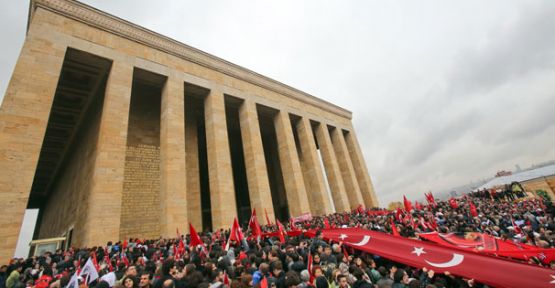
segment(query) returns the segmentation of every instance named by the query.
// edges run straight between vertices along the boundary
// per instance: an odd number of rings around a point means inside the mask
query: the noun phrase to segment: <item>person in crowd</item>
[[[141,272],[139,284],[139,288],[151,288],[151,275],[147,272],[143,272],[142,274]]]
[[[390,222],[394,223],[402,237],[418,239],[418,234],[435,231],[463,235],[469,239],[483,233],[520,244],[526,244],[544,248],[554,248],[555,221],[553,217],[555,209],[547,199],[527,198],[514,184],[501,191],[485,190],[476,191],[453,201],[442,201],[400,213],[378,209],[357,209],[351,212],[335,213],[297,222],[290,227],[303,232],[297,236],[286,236],[285,243],[278,242],[276,237],[251,238],[248,226],[243,224],[247,244],[232,240],[230,250],[225,248],[230,231],[220,230],[213,233],[206,231],[200,235],[207,248],[189,247],[190,238],[186,236],[173,239],[153,239],[149,240],[129,239],[124,242],[108,242],[105,247],[59,249],[54,252],[26,259],[13,259],[11,263],[0,268],[0,288],[21,288],[25,286],[32,288],[66,288],[72,275],[81,269],[89,256],[95,254],[100,263],[99,275],[102,277],[88,286],[92,288],[117,287],[122,288],[257,287],[354,287],[484,287],[480,283],[452,275],[447,272],[441,273],[409,266],[347,247],[340,243],[326,241],[321,231],[325,227],[356,227],[392,234]],[[555,262],[547,263],[536,257],[529,261],[555,270]],[[262,233],[275,233],[278,229],[276,225],[262,225]],[[185,251],[177,251],[181,238],[185,243]],[[469,200],[476,206],[476,211],[470,214]]]
[[[137,278],[137,277],[131,275],[127,275],[122,278],[122,283],[121,287],[124,288],[138,288],[139,286],[139,281]]]
[[[23,265],[21,263],[17,263],[13,265],[12,270],[8,277],[6,281],[6,288],[16,288],[20,282],[20,273],[21,273],[23,269]]]

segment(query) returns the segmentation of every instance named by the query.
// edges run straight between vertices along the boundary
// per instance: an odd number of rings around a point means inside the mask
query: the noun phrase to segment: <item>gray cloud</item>
[[[111,1],[85,0],[93,6],[300,89],[353,111],[355,127],[382,206],[402,198],[403,193],[412,198],[421,197],[423,192],[443,190],[492,175],[498,170],[511,168],[516,164],[523,166],[555,158],[555,118],[553,101],[555,92],[555,38],[551,35],[555,29],[555,3],[551,1],[463,1],[459,2],[423,1],[399,3],[390,1],[349,3],[334,1],[167,1],[163,3],[148,1]],[[4,41],[3,52],[0,56],[0,93],[4,91],[24,37],[27,8],[25,1],[13,1],[0,4],[0,35]]]
[[[536,3],[523,7],[523,13],[517,16],[514,24],[510,24],[490,32],[489,38],[485,40],[483,44],[479,43],[474,49],[462,51],[458,58],[449,80],[451,84],[450,92],[459,95],[467,95],[474,92],[487,91],[523,75],[537,70],[552,69],[555,65],[555,39],[553,33],[555,26],[555,1],[543,1],[540,6]]]

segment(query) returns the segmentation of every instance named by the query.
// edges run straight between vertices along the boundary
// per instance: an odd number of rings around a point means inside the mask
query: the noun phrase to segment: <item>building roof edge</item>
[[[94,27],[142,44],[219,72],[302,102],[319,107],[319,108],[345,118],[352,119],[352,112],[327,101],[248,69],[173,39],[88,5],[74,0],[30,0],[30,6],[27,27],[29,27],[37,6]]]

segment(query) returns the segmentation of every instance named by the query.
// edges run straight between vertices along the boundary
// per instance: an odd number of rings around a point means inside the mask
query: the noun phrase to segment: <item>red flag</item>
[[[523,244],[517,244],[511,241],[503,240],[494,237],[487,234],[475,232],[468,232],[463,235],[459,235],[452,233],[442,234],[444,233],[431,232],[433,233],[423,233],[419,234],[419,237],[443,246],[460,249],[468,250],[477,253],[484,253],[496,256],[508,257],[514,259],[527,260],[531,257],[545,258],[541,262],[548,264],[555,259],[555,249],[552,248],[548,249],[539,248],[535,246]]]
[[[227,274],[227,271],[224,271],[224,276],[223,283],[229,287],[230,283],[229,278]]]
[[[262,235],[262,231],[256,215],[256,211],[257,210],[253,209],[250,220],[249,221],[249,227],[251,230],[251,235],[257,239],[259,239]]]
[[[127,257],[125,253],[121,252],[123,253],[119,256],[122,256],[120,257],[121,259],[125,265],[125,267],[129,267],[129,262]]]
[[[307,263],[307,269],[308,271],[310,276],[309,283],[313,283],[314,279],[313,271],[313,258],[311,254],[311,251],[309,250],[308,258]]]
[[[347,260],[348,262],[349,256],[347,252],[346,247],[345,245],[342,245],[342,248],[344,256]]]
[[[279,220],[276,219],[276,222],[278,227],[280,243],[285,243],[285,239],[284,234],[285,234],[285,230],[283,226],[279,221]]]
[[[458,208],[458,204],[455,198],[450,198],[449,200],[449,204],[453,209],[457,209]]]
[[[364,208],[362,204],[360,204],[358,205],[356,210],[358,214],[363,214],[364,212]]]
[[[109,268],[110,273],[111,272],[113,271],[113,267],[111,261],[109,257],[109,254],[106,246],[104,249],[104,261]]]
[[[402,213],[401,209],[398,207],[396,211],[395,217],[397,221],[401,221],[401,217]]]
[[[94,251],[91,253],[93,266],[94,266],[97,272],[100,270],[100,265],[99,265],[97,260],[96,251]]]
[[[229,250],[229,246],[231,241],[233,240],[237,242],[241,242],[244,238],[244,236],[241,230],[241,228],[238,222],[237,218],[234,218],[234,222],[233,222],[229,238],[226,245],[226,249],[224,250]]]
[[[271,222],[267,212],[266,208],[264,208],[266,220],[268,222],[265,224],[270,225],[271,225]]]
[[[437,206],[435,200],[435,199],[431,191],[429,193],[425,194],[427,202],[429,202],[427,203],[433,207],[436,207]]]
[[[428,223],[428,227],[430,227],[432,229],[437,231],[437,223],[434,216],[432,215],[428,215],[428,217],[427,217],[429,221]]]
[[[390,223],[392,231],[392,235],[397,237],[401,236],[400,235],[395,224],[392,217],[391,219],[390,217]]]
[[[180,255],[184,255],[183,254],[185,250],[185,247],[183,239],[180,239],[179,244],[179,249]]]
[[[368,253],[379,255],[390,260],[402,263],[419,269],[425,267],[440,273],[447,271],[454,275],[475,280],[489,286],[513,288],[520,287],[549,287],[555,282],[555,275],[552,270],[545,268],[475,253],[458,249],[453,249],[422,241],[393,236],[385,233],[355,228],[345,228],[341,229],[322,230],[325,239],[341,242]]]
[[[331,228],[330,225],[329,220],[326,218],[328,217],[324,218],[324,225],[325,229],[329,229]]]
[[[298,230],[296,226],[295,227],[295,223],[292,216],[290,219],[289,217],[289,223],[291,232],[292,231],[296,231]]]
[[[122,244],[122,251],[126,249],[128,245],[128,243],[126,239],[125,239]]]
[[[478,215],[477,209],[473,202],[471,201],[469,201],[469,204],[470,212],[472,216],[473,217],[477,217]]]
[[[521,230],[520,226],[516,225],[513,218],[512,217],[511,215],[511,221],[515,231],[515,233],[519,234],[522,233],[522,228]]]
[[[195,247],[199,245],[204,245],[198,234],[191,223],[189,223],[190,241],[189,245]]]
[[[403,197],[405,210],[408,212],[409,212],[413,209],[412,206],[411,202],[408,200],[407,199],[405,195]]]
[[[423,208],[423,206],[417,201],[415,201],[415,209],[418,210],[422,210]]]

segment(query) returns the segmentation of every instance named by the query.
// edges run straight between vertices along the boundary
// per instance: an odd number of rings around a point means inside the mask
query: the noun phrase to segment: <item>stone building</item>
[[[353,128],[349,111],[266,77],[76,1],[52,0],[31,0],[27,35],[0,110],[0,201],[3,205],[0,220],[0,263],[13,255],[25,208],[40,208],[36,238],[66,236],[72,245],[94,245],[129,237],[149,238],[175,235],[177,229],[187,231],[189,221],[197,228],[228,228],[236,215],[242,221],[247,221],[252,208],[262,215],[266,210],[270,218],[285,219],[307,213],[315,215],[352,209],[362,204],[368,207],[377,206],[377,199]]]

